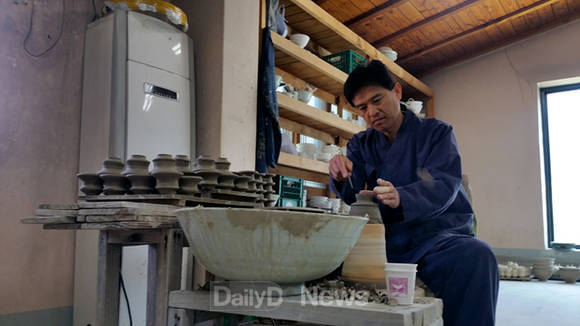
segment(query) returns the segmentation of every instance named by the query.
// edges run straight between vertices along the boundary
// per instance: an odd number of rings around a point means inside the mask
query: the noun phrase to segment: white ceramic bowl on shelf
[[[297,33],[298,34],[293,34],[289,37],[291,41],[300,47],[303,48],[308,44],[310,38],[308,35]]]
[[[379,51],[388,58],[393,61],[393,62],[397,60],[398,55],[396,51],[395,51],[389,47],[382,47],[378,49],[380,50]]]

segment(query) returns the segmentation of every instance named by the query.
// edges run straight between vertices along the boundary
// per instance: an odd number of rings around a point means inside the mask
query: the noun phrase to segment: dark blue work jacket
[[[380,178],[391,182],[399,192],[401,203],[400,207],[394,209],[379,203],[383,221],[386,227],[387,258],[389,262],[415,263],[434,243],[456,234],[470,234],[473,221],[473,212],[466,193],[461,183],[461,163],[456,140],[451,126],[439,120],[419,118],[405,108],[401,108],[404,114],[404,119],[393,143],[390,145],[385,135],[377,130],[370,128],[353,136],[347,145],[347,156],[353,163],[352,183],[355,189],[351,188],[348,182],[338,182],[331,179],[330,188],[348,204],[355,202],[355,194],[365,188],[372,190],[377,184],[376,179]]]

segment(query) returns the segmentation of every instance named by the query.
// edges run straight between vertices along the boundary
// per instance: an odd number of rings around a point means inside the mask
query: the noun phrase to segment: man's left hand
[[[373,190],[375,194],[376,198],[384,204],[394,209],[400,206],[400,198],[399,194],[397,190],[391,182],[378,178],[377,181],[378,186],[376,186]]]

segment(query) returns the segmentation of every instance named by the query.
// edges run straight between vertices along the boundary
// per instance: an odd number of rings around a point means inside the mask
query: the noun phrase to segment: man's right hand
[[[330,175],[334,180],[339,181],[344,181],[352,174],[353,164],[347,157],[340,155],[335,155],[329,162],[329,171]]]

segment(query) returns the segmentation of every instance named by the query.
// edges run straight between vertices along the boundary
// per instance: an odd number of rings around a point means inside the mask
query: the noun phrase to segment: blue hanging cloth
[[[275,66],[274,49],[270,34],[270,29],[267,27],[263,29],[262,42],[262,49],[259,64],[257,128],[256,151],[256,171],[267,174],[269,166],[276,167],[280,152],[281,142],[281,134],[279,122],[279,115],[276,92],[275,77]]]

